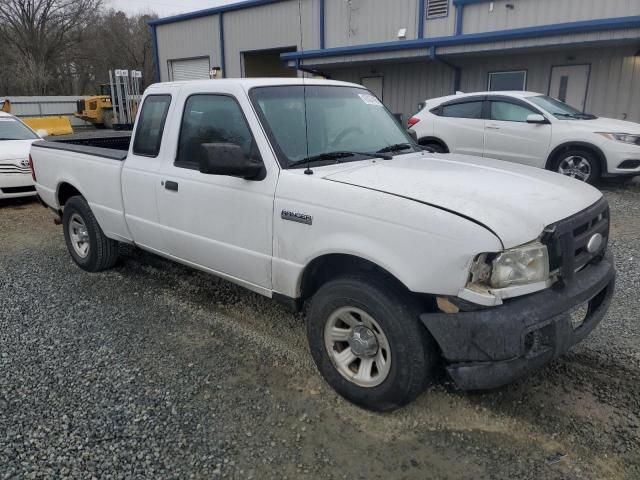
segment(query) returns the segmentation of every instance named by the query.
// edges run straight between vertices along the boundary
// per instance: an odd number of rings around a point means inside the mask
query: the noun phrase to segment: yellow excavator
[[[47,116],[45,117],[35,117],[21,118],[22,123],[23,122],[35,131],[46,131],[48,136],[65,135],[74,134],[69,117],[63,116]],[[11,103],[9,99],[0,99],[0,111],[11,114]]]
[[[113,106],[111,96],[110,84],[102,84],[100,87],[100,95],[90,96],[77,101],[77,111],[74,116],[92,124],[97,128],[105,128],[109,129],[113,128]]]

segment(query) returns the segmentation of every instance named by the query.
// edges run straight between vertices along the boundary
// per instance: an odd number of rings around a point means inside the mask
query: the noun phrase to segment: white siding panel
[[[384,102],[391,112],[402,114],[405,121],[417,111],[418,104],[430,98],[452,94],[453,72],[451,68],[441,63],[433,61],[411,63],[379,64],[347,68],[328,70],[332,79],[346,81],[360,84],[363,77],[380,76],[384,77]]]
[[[548,94],[551,70],[554,65],[591,64],[591,72],[587,96],[586,111],[602,116],[640,122],[640,57],[634,56],[638,48],[633,47],[617,47],[615,48],[574,49],[570,51],[552,51],[523,54],[508,54],[457,59],[455,63],[462,67],[461,89],[466,92],[481,91],[487,90],[488,72],[526,69],[528,73],[527,78],[527,90]]]
[[[226,77],[242,77],[242,52],[289,47],[294,47],[301,50],[300,18],[297,0],[283,2],[230,12],[224,14],[225,50],[225,57],[227,70]],[[319,0],[303,0],[302,5],[302,38],[305,50],[318,49],[320,36],[319,29]]]
[[[472,33],[483,32],[586,20],[640,15],[640,1],[636,0],[495,0],[493,10],[491,12],[489,2],[466,6],[464,12],[463,33]],[[507,5],[514,5],[513,9],[507,8]]]
[[[350,46],[371,43],[398,41],[398,31],[403,28],[407,29],[406,39],[413,39],[417,38],[418,10],[418,0],[325,0],[325,13],[326,47]]]
[[[157,26],[157,34],[160,72],[162,81],[169,81],[169,61],[174,60],[201,57],[209,57],[212,66],[220,66],[219,33],[219,20],[217,15],[207,16],[175,23]]]

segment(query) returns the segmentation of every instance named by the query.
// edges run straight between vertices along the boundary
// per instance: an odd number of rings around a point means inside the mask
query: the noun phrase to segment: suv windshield
[[[30,140],[39,138],[37,135],[21,122],[14,118],[10,117],[0,117],[0,141],[13,140]]]
[[[554,98],[547,96],[535,96],[533,97],[528,97],[527,100],[542,108],[560,120],[585,120],[596,119],[597,117],[590,114],[586,114],[571,106]]]
[[[354,87],[301,85],[292,86],[257,87],[251,90],[250,96],[275,149],[281,164],[285,167],[293,167],[303,164],[307,158],[312,162],[328,162],[332,163],[359,160],[372,157],[391,158],[389,155],[420,151],[411,136],[403,130],[397,121],[378,99],[366,90]]]

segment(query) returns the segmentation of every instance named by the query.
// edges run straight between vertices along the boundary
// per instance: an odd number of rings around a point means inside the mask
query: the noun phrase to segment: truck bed
[[[82,132],[49,140],[52,143],[56,143],[81,146],[94,147],[105,149],[124,151],[128,151],[131,140],[131,132],[113,131],[104,130],[106,131],[96,131]]]

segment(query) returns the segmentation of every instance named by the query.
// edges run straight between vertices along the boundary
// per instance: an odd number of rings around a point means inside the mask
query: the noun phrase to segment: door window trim
[[[178,161],[178,153],[183,132],[184,119],[186,111],[186,107],[190,98],[196,96],[205,96],[226,97],[232,99],[239,109],[245,122],[252,139],[256,146],[259,156],[255,161],[260,161],[263,165],[263,171],[266,172],[266,166],[259,148],[254,134],[242,106],[235,95],[227,93],[220,93],[203,92],[191,94],[184,99],[180,121],[180,125],[178,139],[174,156],[173,167],[199,171],[199,165],[195,165],[192,163]],[[267,175],[261,175],[254,180],[262,181]]]
[[[495,91],[491,89],[492,79],[492,75],[507,74],[523,73],[524,75],[522,89],[521,91],[526,91],[527,87],[528,77],[528,69],[518,69],[516,70],[507,70],[488,72],[487,91]],[[513,88],[509,90],[514,90]]]
[[[132,140],[131,145],[131,150],[133,155],[151,158],[156,158],[159,156],[162,146],[167,117],[172,105],[173,101],[172,95],[168,93],[160,93],[156,94],[150,94],[145,98],[140,111],[140,115],[137,121],[135,136]],[[147,103],[148,99],[154,97],[169,97],[169,102],[162,120],[162,125],[159,134],[160,141],[157,146],[157,153],[154,155],[145,154],[136,152],[136,143],[139,133],[142,116],[145,106]]]

